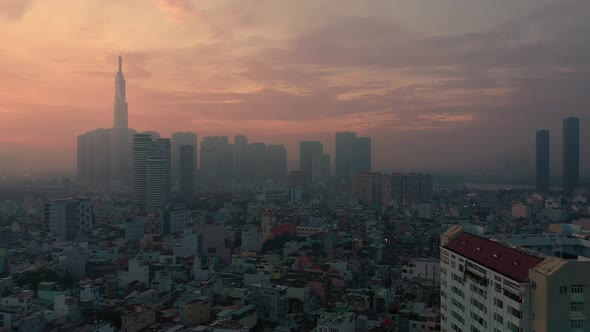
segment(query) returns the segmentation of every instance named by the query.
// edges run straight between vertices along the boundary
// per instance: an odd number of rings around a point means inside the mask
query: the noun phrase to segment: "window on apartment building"
[[[501,284],[496,282],[495,284],[494,282],[494,288],[496,292],[501,292],[502,288]]]
[[[453,318],[460,322],[462,324],[466,323],[465,322],[464,318],[462,317],[464,316],[459,315],[459,314],[452,310],[451,310]]]
[[[494,320],[495,320],[501,324],[503,324],[503,316],[497,313],[494,313]]]
[[[575,294],[580,294],[584,292],[584,285],[572,285],[571,290],[572,293]]]
[[[583,329],[584,327],[584,321],[571,321],[570,324],[570,328],[573,329]]]
[[[508,321],[507,323],[508,331],[513,332],[521,332],[521,329],[516,325]]]
[[[494,304],[499,308],[503,308],[503,301],[497,298],[494,298]]]
[[[465,307],[464,306],[461,302],[458,301],[453,298],[454,299],[451,299],[452,304],[459,309],[459,310],[464,311]]]
[[[508,306],[508,310],[510,314],[520,319],[522,318],[522,312],[510,306]]]
[[[472,297],[471,302],[472,305],[485,313],[487,313],[487,309],[484,305],[484,304],[480,302],[475,299],[473,299]]]
[[[582,303],[571,303],[571,311],[583,311],[583,308],[584,304]]]
[[[507,297],[517,302],[523,303],[522,302],[522,297],[509,291],[506,289],[504,289],[503,294]]]

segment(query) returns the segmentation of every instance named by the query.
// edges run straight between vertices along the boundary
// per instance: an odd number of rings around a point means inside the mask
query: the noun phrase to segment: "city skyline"
[[[590,77],[589,0],[282,0],[0,0],[0,233],[0,331],[203,332],[411,332],[590,331],[590,280]]]
[[[374,138],[374,169],[425,169],[434,164],[439,170],[460,172],[474,170],[502,174],[516,164],[524,175],[534,168],[534,144],[531,134],[541,127],[559,133],[559,121],[568,116],[584,117],[587,107],[585,64],[587,50],[579,47],[580,33],[589,24],[581,19],[589,5],[582,1],[525,1],[514,4],[506,0],[502,5],[480,4],[465,5],[461,0],[408,4],[381,1],[375,7],[347,0],[330,9],[331,19],[301,26],[296,15],[317,13],[318,5],[306,0],[298,5],[260,2],[250,8],[228,1],[131,1],[126,3],[90,1],[67,8],[57,20],[44,14],[56,5],[27,0],[0,10],[2,23],[7,27],[0,34],[4,40],[14,41],[1,57],[5,65],[0,106],[0,157],[4,168],[35,171],[42,169],[72,171],[75,167],[75,135],[97,127],[110,128],[112,121],[112,76],[117,55],[123,55],[126,67],[129,127],[139,131],[156,130],[165,138],[177,131],[195,131],[200,137],[245,134],[252,140],[286,145],[290,160],[297,160],[299,140],[321,140],[330,154],[334,151],[333,132],[350,130]],[[43,24],[57,24],[63,33],[35,42],[17,36],[38,35]],[[125,28],[109,18],[113,15],[119,19],[132,14],[138,22],[150,21],[145,30]],[[552,140],[551,170],[560,175],[561,144],[558,139]],[[581,153],[582,176],[588,174],[589,157]],[[88,40],[75,50],[63,45],[72,40]],[[584,145],[590,132],[582,127],[580,140]],[[320,47],[317,37],[330,41],[329,47]],[[392,156],[401,154],[412,156],[399,161]],[[540,41],[535,31],[548,31]],[[461,18],[452,9],[461,7]],[[400,45],[406,52],[394,52]],[[362,46],[353,40],[366,40]]]

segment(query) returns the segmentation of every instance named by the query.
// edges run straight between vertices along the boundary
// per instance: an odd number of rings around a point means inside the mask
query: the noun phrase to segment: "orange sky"
[[[252,140],[286,144],[290,149],[289,160],[297,159],[295,146],[299,138],[325,140],[329,147],[335,131],[350,130],[374,137],[376,151],[388,151],[394,143],[413,139],[421,150],[425,142],[444,134],[455,154],[473,147],[462,144],[461,135],[479,133],[481,127],[490,125],[490,134],[507,124],[491,113],[499,110],[536,108],[515,97],[515,92],[545,95],[544,87],[530,87],[522,83],[539,75],[530,65],[524,65],[527,47],[553,45],[545,39],[541,44],[535,28],[523,23],[550,9],[572,21],[583,2],[570,1],[566,7],[549,0],[499,1],[494,5],[463,0],[417,1],[287,0],[0,0],[0,129],[0,163],[12,167],[70,170],[74,169],[76,135],[100,127],[111,127],[116,56],[122,54],[128,94],[130,127],[139,130],[154,130],[167,137],[174,131],[195,131],[201,136],[246,134]],[[532,63],[545,69],[556,70],[569,81],[568,58],[561,63]],[[388,156],[376,156],[377,167],[390,167],[395,159]],[[561,114],[534,126],[553,126]],[[515,58],[504,57],[505,48],[515,49]],[[433,163],[419,154],[414,163]],[[410,150],[399,143],[398,152]],[[498,144],[494,149],[498,154],[504,151]],[[517,147],[526,148],[529,141]]]

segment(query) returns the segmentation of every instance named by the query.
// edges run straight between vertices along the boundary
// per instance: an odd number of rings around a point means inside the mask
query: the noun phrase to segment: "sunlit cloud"
[[[432,149],[433,153],[459,146],[456,152],[449,150],[449,160],[460,159],[462,152],[489,162],[504,154],[524,154],[530,147],[530,133],[539,127],[558,131],[561,117],[586,114],[590,99],[590,50],[584,42],[590,23],[587,18],[590,2],[537,0],[477,2],[467,8],[456,5],[462,1],[434,1],[416,2],[337,0],[260,1],[206,0],[149,0],[23,1],[0,0],[0,41],[0,143],[0,153],[17,144],[23,159],[34,165],[49,165],[38,146],[45,144],[54,146],[51,167],[74,169],[76,135],[98,127],[111,127],[116,57],[123,54],[129,106],[129,125],[138,131],[155,130],[166,136],[177,130],[193,130],[201,136],[242,134],[272,138],[289,135],[293,146],[298,138],[317,133],[330,145],[334,131],[349,130],[375,136],[374,146],[387,154],[374,153],[378,168],[399,163],[394,156],[403,150],[409,157],[402,162],[415,165],[426,161],[412,153],[413,149]],[[481,143],[490,141],[500,129],[510,144],[497,143],[482,152]]]
[[[34,0],[0,0],[0,17],[9,20],[17,20],[21,18],[32,4]]]
[[[417,117],[420,119],[437,122],[449,122],[453,123],[462,122],[468,122],[473,120],[473,114],[461,114],[443,113],[438,114],[422,114]]]
[[[176,22],[181,22],[197,18],[198,16],[198,12],[190,0],[154,0],[156,8],[161,12],[169,19]]]

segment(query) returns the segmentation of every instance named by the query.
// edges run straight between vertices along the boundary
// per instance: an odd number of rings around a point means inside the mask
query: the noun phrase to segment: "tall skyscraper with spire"
[[[128,129],[128,105],[126,101],[126,82],[123,74],[122,67],[122,58],[120,55],[118,58],[118,71],[115,77],[115,88],[114,111],[114,128],[121,129]]]
[[[112,155],[112,171],[114,183],[125,184],[130,181],[131,159],[131,143],[134,132],[128,129],[128,105],[126,99],[126,82],[123,74],[122,63],[122,57],[118,56],[118,70],[115,76],[114,116]]]
[[[122,68],[122,57],[118,56],[118,70],[115,75],[114,122],[112,128],[100,128],[78,136],[77,146],[78,154],[77,158],[78,180],[93,185],[128,185],[131,180],[131,168],[132,144],[133,136],[136,132],[128,127],[128,105],[126,99],[126,84]]]

